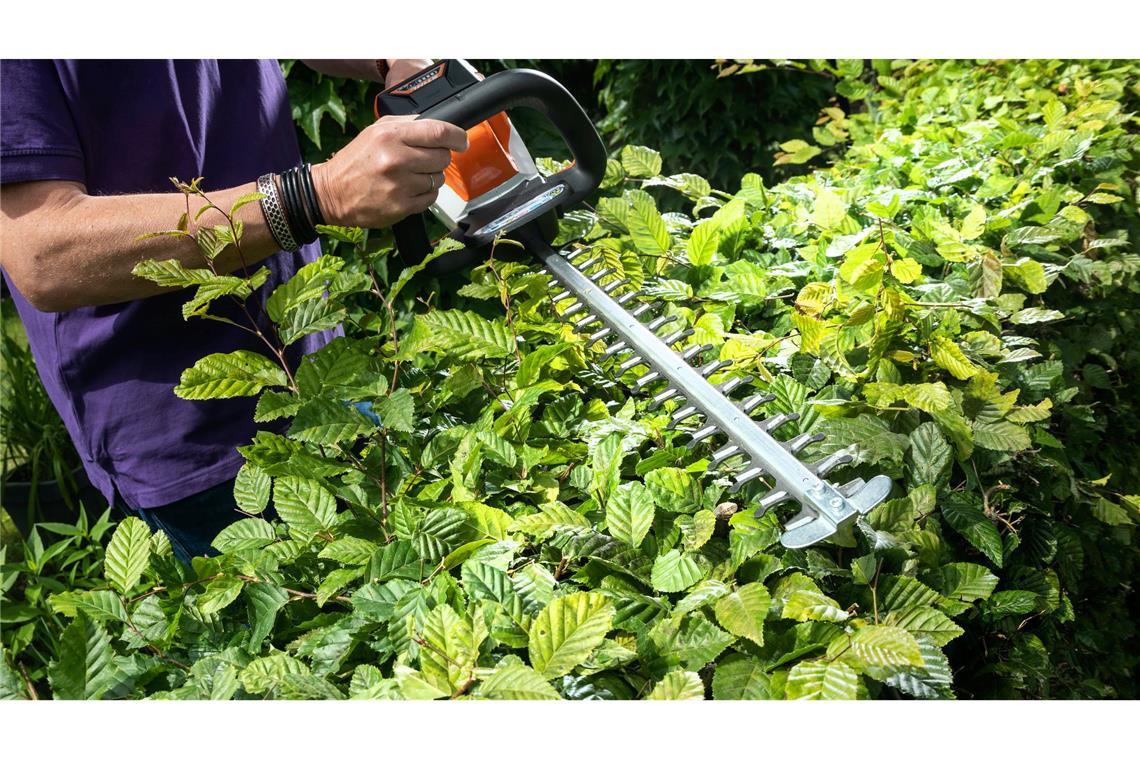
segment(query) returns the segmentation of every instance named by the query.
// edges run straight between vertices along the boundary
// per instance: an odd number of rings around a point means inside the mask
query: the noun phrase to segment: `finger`
[[[429,174],[443,171],[451,162],[451,151],[444,148],[408,148],[403,155],[401,163],[407,170],[414,173]]]
[[[395,124],[415,121],[418,117],[414,115],[389,115],[381,116],[377,121],[377,123],[384,124]]]
[[[401,127],[403,140],[408,146],[427,148],[445,148],[452,151],[461,152],[466,150],[468,145],[466,131],[461,128],[446,122],[430,119],[419,119],[414,122]]]

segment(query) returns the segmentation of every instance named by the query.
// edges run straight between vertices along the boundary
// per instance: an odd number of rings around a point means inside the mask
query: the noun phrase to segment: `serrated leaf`
[[[349,405],[324,398],[317,398],[306,403],[297,413],[287,435],[296,440],[325,446],[352,441],[374,430],[376,426],[357,409]]]
[[[421,579],[425,563],[416,552],[411,542],[400,540],[377,548],[370,559],[369,576],[370,580],[377,582],[400,578],[408,579],[417,581]]]
[[[278,611],[289,601],[289,595],[283,588],[271,583],[248,583],[244,590],[250,627],[250,639],[247,649],[252,652],[259,650],[261,643],[272,632]]]
[[[765,672],[762,662],[757,659],[741,655],[730,655],[717,663],[712,682],[713,699],[718,700],[758,700],[771,698],[770,687],[771,677]]]
[[[131,516],[125,519],[117,526],[107,547],[104,562],[104,576],[121,592],[126,594],[137,585],[150,563],[150,542],[151,532],[147,525],[139,518]]]
[[[728,595],[717,600],[714,608],[717,621],[729,633],[747,638],[759,646],[764,646],[764,621],[771,603],[771,597],[766,587],[761,583],[750,583],[742,586]]]
[[[630,192],[631,205],[626,222],[628,226],[631,239],[639,251],[650,256],[661,256],[669,253],[673,242],[664,221],[651,196],[642,191]]]
[[[59,699],[98,699],[117,683],[120,677],[109,635],[102,626],[81,615],[64,628],[58,639],[57,657],[48,668],[48,675],[54,698]]]
[[[789,671],[785,687],[786,698],[791,700],[844,699],[853,699],[857,698],[858,682],[858,675],[852,668],[842,661],[810,660],[799,663]]]
[[[651,700],[698,700],[704,698],[704,685],[697,673],[690,671],[673,671],[666,674],[663,679],[656,684],[646,699]]]
[[[200,359],[190,368],[184,371],[174,391],[180,398],[192,400],[229,398],[255,395],[266,387],[282,387],[288,385],[288,379],[281,367],[263,355],[245,350],[239,350],[229,353],[214,353]]]
[[[278,514],[289,526],[291,534],[303,540],[309,540],[314,534],[330,529],[336,518],[336,499],[319,481],[293,476],[283,476],[276,479],[274,485],[274,505]]]
[[[832,646],[850,646],[844,657],[850,657],[862,667],[871,666],[879,667],[922,666],[923,662],[919,646],[913,635],[901,627],[889,625],[867,625],[856,630],[846,645],[840,638]]]
[[[803,622],[811,620],[826,621],[841,621],[847,619],[849,615],[846,611],[840,608],[837,602],[818,591],[806,589],[792,591],[784,603],[781,615],[785,618]]]
[[[531,625],[528,648],[531,664],[546,680],[567,674],[585,661],[601,642],[610,629],[615,611],[613,606],[602,594],[595,592],[576,592],[555,599],[540,611]]]
[[[488,320],[472,312],[457,310],[439,310],[417,316],[416,320],[428,329],[429,336],[424,345],[426,349],[441,351],[456,359],[467,359],[504,357],[513,353],[515,341],[501,321]]]
[[[620,158],[622,167],[628,176],[636,178],[650,178],[660,175],[662,168],[662,161],[660,153],[647,147],[635,145],[626,145],[621,149]]]
[[[941,593],[945,596],[965,602],[969,602],[988,598],[998,583],[998,578],[983,566],[970,563],[952,563],[942,567],[939,571],[941,578]]]
[[[967,380],[979,372],[980,368],[973,364],[958,345],[948,338],[941,336],[935,336],[931,343],[930,349],[932,358],[937,365],[948,371],[959,380]]]
[[[1007,420],[1000,420],[992,422],[976,422],[972,425],[974,441],[976,445],[989,450],[1012,452],[1022,451],[1029,448],[1032,444],[1028,431],[1023,427]]]
[[[652,526],[655,512],[655,504],[649,489],[641,483],[631,482],[621,484],[612,494],[606,506],[606,526],[609,534],[634,547],[639,546]]]
[[[696,266],[702,266],[712,264],[720,242],[719,230],[713,222],[705,221],[695,226],[690,235],[687,247],[687,255],[690,263]]]
[[[261,518],[246,518],[234,522],[222,529],[211,543],[212,547],[222,553],[227,553],[251,549],[261,549],[276,540],[276,534],[271,523]]]
[[[399,388],[380,401],[374,408],[379,417],[384,428],[408,433],[413,432],[415,421],[415,400],[408,388]]]
[[[475,695],[487,699],[516,700],[560,700],[562,697],[552,685],[533,669],[521,663],[515,662],[499,666],[488,676],[481,681],[475,691]]]
[[[425,618],[422,629],[423,642],[419,649],[421,673],[426,681],[442,691],[453,693],[468,684],[473,678],[475,662],[478,654],[473,632],[470,625],[456,614],[449,606],[442,604],[432,609]]]
[[[667,592],[679,592],[687,589],[703,578],[704,574],[699,564],[691,554],[675,549],[655,558],[652,570],[652,583],[655,590]]]
[[[246,462],[239,470],[234,482],[234,497],[236,505],[243,511],[250,514],[260,514],[268,504],[271,490],[271,479],[269,475],[252,463]]]
[[[955,495],[945,500],[940,506],[940,513],[950,526],[998,567],[1002,567],[1002,540],[996,526],[983,513],[981,505],[974,502],[967,497]]]

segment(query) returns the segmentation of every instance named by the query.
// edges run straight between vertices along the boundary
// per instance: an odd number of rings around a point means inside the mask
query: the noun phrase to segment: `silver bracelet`
[[[260,206],[273,237],[281,249],[290,252],[295,252],[301,247],[294,238],[288,225],[273,174],[271,173],[260,176],[257,181],[257,191],[264,196],[260,201]]]

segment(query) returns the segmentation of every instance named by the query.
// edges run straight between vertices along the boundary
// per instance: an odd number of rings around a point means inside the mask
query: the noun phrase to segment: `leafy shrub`
[[[70,619],[48,678],[59,696],[374,698],[759,698],[1135,696],[1136,634],[1129,595],[1137,572],[1136,319],[1140,258],[1136,253],[1137,63],[888,62],[885,75],[848,71],[867,112],[841,115],[846,153],[829,168],[770,187],[751,173],[729,194],[693,174],[663,175],[659,153],[629,146],[611,161],[603,199],[564,218],[560,245],[587,246],[686,327],[733,365],[713,379],[753,374],[749,389],[776,395],[765,412],[799,412],[778,434],[827,433],[817,456],[848,448],[857,456],[848,476],[887,472],[897,482],[894,496],[837,542],[797,551],[779,546],[778,514],[756,517],[749,506],[764,484],[729,498],[725,473],[710,473],[707,447],[687,447],[667,425],[671,406],[650,412],[608,363],[555,315],[546,283],[502,241],[453,296],[416,277],[417,268],[389,272],[390,250],[372,250],[359,230],[327,228],[341,255],[322,257],[276,291],[268,303],[281,343],[341,321],[347,332],[294,370],[250,353],[203,357],[175,390],[186,399],[259,395],[257,419],[287,426],[250,442],[234,494],[249,516],[217,536],[218,556],[179,566],[165,541],[132,517],[119,525],[107,548],[104,585],[53,595],[54,608]],[[156,282],[200,285],[190,317],[223,293],[248,294],[260,281],[151,261],[138,271]],[[209,255],[237,234],[224,226],[203,239]],[[668,193],[685,198],[687,214],[656,211]]]

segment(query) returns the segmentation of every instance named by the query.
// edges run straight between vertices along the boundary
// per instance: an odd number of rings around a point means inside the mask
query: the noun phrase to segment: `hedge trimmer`
[[[600,138],[579,104],[557,81],[539,72],[519,69],[500,72],[482,80],[464,61],[448,60],[434,65],[377,96],[376,114],[411,114],[446,121],[468,130],[470,147],[464,154],[455,154],[432,212],[468,250],[467,262],[478,256],[478,250],[508,232],[542,263],[541,273],[550,276],[552,300],[590,346],[604,344],[601,362],[621,376],[640,366],[645,372],[631,381],[634,390],[652,393],[654,408],[677,401],[669,427],[687,432],[691,444],[715,440],[720,444],[711,455],[712,464],[733,473],[732,491],[763,477],[771,488],[758,500],[757,515],[788,501],[798,502],[802,510],[783,525],[782,545],[799,549],[826,539],[883,501],[891,490],[891,479],[882,475],[835,485],[824,477],[833,469],[852,460],[850,454],[840,451],[807,465],[796,456],[823,435],[805,433],[782,442],[771,433],[799,415],[786,412],[755,420],[752,415],[775,396],[760,393],[737,401],[729,396],[752,378],[735,377],[715,385],[708,379],[732,362],[707,358],[711,345],[673,349],[694,332],[672,327],[675,317],[659,316],[660,303],[636,302],[641,293],[587,250],[556,252],[550,245],[557,231],[558,210],[575,205],[598,187],[605,172],[607,156]],[[550,176],[542,176],[504,111],[521,105],[544,114],[558,130],[575,159],[568,167]],[[424,218],[418,216],[401,221],[394,229],[401,255],[419,259],[430,249]]]

